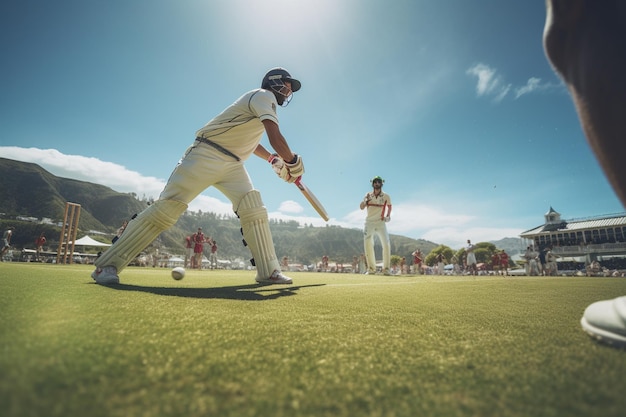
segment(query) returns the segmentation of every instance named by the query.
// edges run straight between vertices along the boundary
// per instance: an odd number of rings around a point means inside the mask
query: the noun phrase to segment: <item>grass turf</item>
[[[622,416],[626,407],[626,352],[595,343],[580,328],[579,321],[584,308],[591,302],[626,294],[625,278],[381,277],[346,274],[293,273],[294,286],[261,286],[254,284],[254,271],[188,271],[184,281],[174,281],[165,269],[129,268],[122,273],[122,285],[107,288],[92,283],[87,266],[2,263],[0,267],[0,408],[5,416],[250,416],[604,416]]]

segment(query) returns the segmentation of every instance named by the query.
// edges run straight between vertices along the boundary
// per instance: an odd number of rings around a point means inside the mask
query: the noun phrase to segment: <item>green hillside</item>
[[[4,214],[4,218],[14,218],[20,216],[52,219],[55,223],[62,222],[66,201],[81,204],[79,227],[82,231],[93,230],[99,230],[105,232],[113,232],[130,212],[137,212],[143,209],[145,205],[129,194],[118,193],[108,187],[96,184],[70,179],[57,177],[35,164],[0,158],[0,212]]]

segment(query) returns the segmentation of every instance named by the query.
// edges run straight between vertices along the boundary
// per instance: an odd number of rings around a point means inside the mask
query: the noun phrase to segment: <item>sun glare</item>
[[[295,37],[300,32],[306,33],[315,28],[325,25],[333,20],[334,13],[337,9],[336,2],[329,0],[268,0],[266,1],[254,1],[248,2],[244,10],[240,10],[246,19],[262,26],[265,30],[273,28],[278,31],[283,31],[287,30],[293,32]]]
[[[256,1],[236,0],[228,2],[228,9],[220,11],[228,18],[229,22],[223,22],[230,27],[232,36],[242,35],[249,41],[267,43],[271,41],[276,43],[267,45],[271,47],[289,49],[308,44],[316,39],[321,35],[332,34],[340,24],[340,6],[332,0],[274,0]]]

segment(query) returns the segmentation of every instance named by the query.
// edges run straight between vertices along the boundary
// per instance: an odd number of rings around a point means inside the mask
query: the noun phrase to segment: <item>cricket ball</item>
[[[180,280],[184,278],[185,274],[185,269],[182,267],[174,267],[171,272],[172,278],[176,280]]]

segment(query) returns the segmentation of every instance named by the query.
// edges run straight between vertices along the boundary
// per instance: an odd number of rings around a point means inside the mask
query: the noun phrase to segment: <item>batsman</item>
[[[234,211],[240,220],[244,243],[248,246],[253,257],[251,261],[256,268],[256,281],[260,283],[277,284],[292,284],[292,279],[282,273],[276,254],[269,226],[268,215],[260,194],[253,186],[243,163],[253,154],[281,167],[276,173],[285,181],[293,183],[304,173],[302,158],[291,150],[280,130],[277,114],[277,106],[286,107],[296,91],[300,90],[302,84],[283,68],[274,68],[267,72],[261,81],[261,87],[247,92],[221,113],[196,132],[195,139],[175,168],[158,200],[132,220],[119,240],[95,261],[96,269],[90,276],[100,285],[119,284],[119,273],[148,245],[163,231],[174,225],[179,217],[187,210],[188,204],[206,188],[214,186],[231,201]],[[271,147],[276,152],[273,156],[260,142],[264,132],[267,136]]]
[[[390,217],[392,205],[390,196],[382,191],[384,181],[380,176],[376,176],[371,181],[373,191],[366,194],[360,205],[361,210],[367,208],[367,213],[364,230],[364,247],[367,264],[367,270],[366,274],[376,274],[376,261],[374,247],[374,237],[378,236],[382,246],[383,264],[383,275],[390,275],[390,242],[388,233],[386,227],[386,223],[390,221]]]

